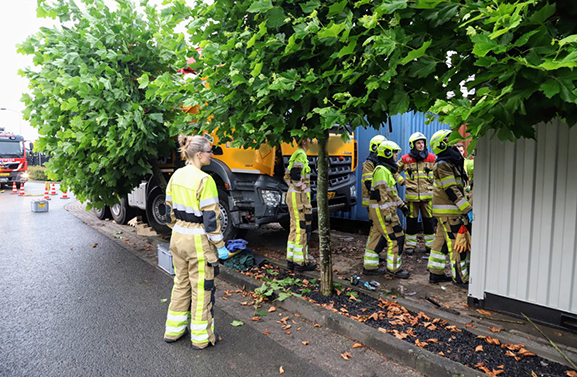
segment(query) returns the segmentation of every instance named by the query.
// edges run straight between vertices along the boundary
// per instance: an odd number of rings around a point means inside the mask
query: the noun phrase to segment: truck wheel
[[[234,238],[239,234],[239,229],[235,227],[232,223],[232,218],[229,207],[228,203],[228,199],[229,195],[223,190],[218,190],[219,203],[220,215],[219,220],[220,218],[221,231],[223,235],[224,240],[236,239]]]
[[[136,212],[133,208],[129,206],[126,198],[121,198],[118,203],[111,207],[110,211],[112,218],[117,224],[122,225],[127,224],[129,220],[136,216]]]
[[[159,234],[170,234],[170,228],[166,225],[167,219],[165,203],[165,194],[163,190],[159,187],[155,187],[148,195],[146,210],[147,221],[150,226]]]
[[[94,213],[98,219],[103,220],[107,218],[111,218],[111,214],[110,209],[109,207],[105,205],[100,209],[98,209],[94,207],[93,210]]]

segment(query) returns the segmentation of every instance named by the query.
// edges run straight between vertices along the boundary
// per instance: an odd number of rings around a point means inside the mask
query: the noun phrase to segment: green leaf
[[[256,313],[257,316],[263,317],[268,315],[267,311],[266,311],[262,309],[258,309]]]
[[[251,76],[256,77],[260,74],[264,63],[260,62],[256,64],[255,64],[254,68],[251,72]]]
[[[321,29],[317,34],[318,38],[322,39],[324,38],[337,37],[339,34],[346,26],[344,23],[336,23],[332,22],[326,27]]]
[[[390,111],[391,115],[400,114],[405,113],[408,109],[410,103],[410,99],[408,94],[401,90],[396,90],[392,100],[390,104]]]
[[[241,321],[235,320],[230,324],[234,327],[238,327],[243,325],[245,324]]]
[[[321,4],[319,0],[311,0],[303,4],[300,4],[302,11],[306,14],[312,13],[315,10],[319,8]]]
[[[381,4],[378,7],[379,11],[383,12],[385,14],[390,14],[396,11],[396,10],[403,9],[407,8],[408,4],[408,0],[383,0]]]
[[[357,45],[357,41],[356,39],[352,41],[346,46],[341,49],[338,54],[337,57],[340,58],[346,55],[353,54],[356,46]]]
[[[552,79],[540,84],[542,85],[538,88],[547,96],[547,98],[551,99],[552,97],[560,92],[560,86],[557,80],[556,79]]]
[[[161,299],[160,302],[163,303],[167,302],[167,299],[165,298],[163,299]]]
[[[285,20],[287,17],[282,8],[281,8],[277,6],[274,7],[268,11],[268,14],[267,27],[275,29],[285,24]]]
[[[277,301],[283,301],[289,297],[290,297],[294,294],[285,292],[280,292],[276,300]]]
[[[431,45],[432,41],[427,41],[423,43],[423,44],[419,49],[413,50],[408,53],[406,57],[401,60],[399,64],[404,65],[414,60],[419,58],[424,55],[428,47]]]
[[[263,0],[258,0],[253,2],[252,2],[251,6],[247,9],[247,12],[252,13],[262,13],[269,10],[273,8],[271,1]]]
[[[344,12],[343,11],[348,3],[348,0],[343,0],[343,1],[335,3],[329,7],[329,12],[327,17],[332,17],[342,12]]]
[[[560,48],[561,47],[565,46],[564,45],[577,42],[577,34],[573,34],[559,41]]]

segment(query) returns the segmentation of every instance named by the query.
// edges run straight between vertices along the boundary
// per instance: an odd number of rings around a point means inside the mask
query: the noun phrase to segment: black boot
[[[363,267],[363,275],[384,275],[386,272],[386,270],[382,268],[372,269],[367,269]]]
[[[410,273],[407,271],[403,269],[400,269],[400,270],[394,273],[388,270],[386,270],[386,273],[400,279],[407,279],[410,277]]]
[[[311,271],[315,270],[317,265],[313,262],[308,262],[310,263],[304,263],[303,265],[295,264],[294,265],[294,270],[297,272]]]
[[[288,261],[286,261],[287,267],[290,271],[294,271],[295,265],[293,261],[286,260]]]

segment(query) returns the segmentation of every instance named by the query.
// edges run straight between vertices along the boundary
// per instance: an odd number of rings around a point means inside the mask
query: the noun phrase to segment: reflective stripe
[[[209,336],[207,332],[204,333],[200,335],[194,335],[191,331],[191,340],[194,341],[201,343],[208,340],[209,338]]]
[[[185,331],[188,325],[186,324],[176,327],[167,325],[166,324],[165,331],[167,334],[176,335],[181,333]]]
[[[301,187],[302,185],[302,181],[299,181],[291,183],[296,187]]]
[[[222,234],[216,235],[207,234],[208,239],[214,242],[218,242],[224,239]]]
[[[200,201],[199,204],[200,208],[203,208],[212,204],[218,204],[219,202],[218,197],[212,197]]]
[[[206,322],[204,323],[191,324],[190,327],[191,331],[195,331],[195,332],[204,330],[206,329],[208,324]],[[211,327],[214,326],[214,318],[212,321]]]
[[[468,201],[464,198],[463,198],[456,202],[456,204],[459,208],[462,211],[468,207],[469,205]]]
[[[165,201],[172,202],[172,196],[167,194],[165,197]]]
[[[373,188],[380,185],[385,185],[383,186],[389,187],[389,185],[388,185],[386,180],[381,180],[379,181],[373,181],[372,186]]]
[[[176,212],[176,210],[185,212],[189,214],[193,214],[200,217],[201,216],[203,215],[202,211],[190,207],[183,205],[185,204],[173,203],[173,208]]]
[[[186,228],[177,224],[173,227],[173,231],[176,231],[177,233],[189,235],[201,235],[206,234],[204,228]]]
[[[185,321],[188,322],[188,318],[189,314],[190,313],[186,312],[180,315],[172,314],[168,313],[167,316],[167,320],[170,321],[177,321],[181,322]]]
[[[394,207],[398,205],[398,202],[390,202],[380,205],[378,205],[378,208],[382,209],[386,209],[392,207]]]

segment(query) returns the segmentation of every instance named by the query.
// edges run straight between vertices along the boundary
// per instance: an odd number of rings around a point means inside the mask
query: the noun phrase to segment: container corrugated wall
[[[495,138],[482,138],[477,145],[475,160],[474,215],[469,296],[482,300],[487,293],[577,314],[577,237],[577,175],[575,166],[577,147],[577,127],[570,128],[559,120],[536,126],[537,141],[522,139],[512,143],[503,143]]]
[[[369,143],[371,138],[379,134],[383,135],[388,139],[397,143],[402,149],[400,156],[409,152],[408,140],[411,134],[418,132],[422,133],[429,139],[437,131],[441,129],[447,129],[450,127],[433,120],[428,126],[425,123],[427,119],[423,113],[418,113],[410,112],[393,116],[390,119],[390,128],[388,122],[381,125],[380,128],[357,128],[355,131],[355,138],[358,142],[359,160],[358,168],[356,171],[358,204],[349,211],[333,213],[332,216],[337,217],[355,220],[363,220],[368,221],[368,213],[362,206],[360,198],[361,192],[362,165],[369,153]],[[404,199],[404,187],[401,187],[399,195]],[[432,152],[430,148],[428,152]],[[402,218],[403,223],[405,218]]]

